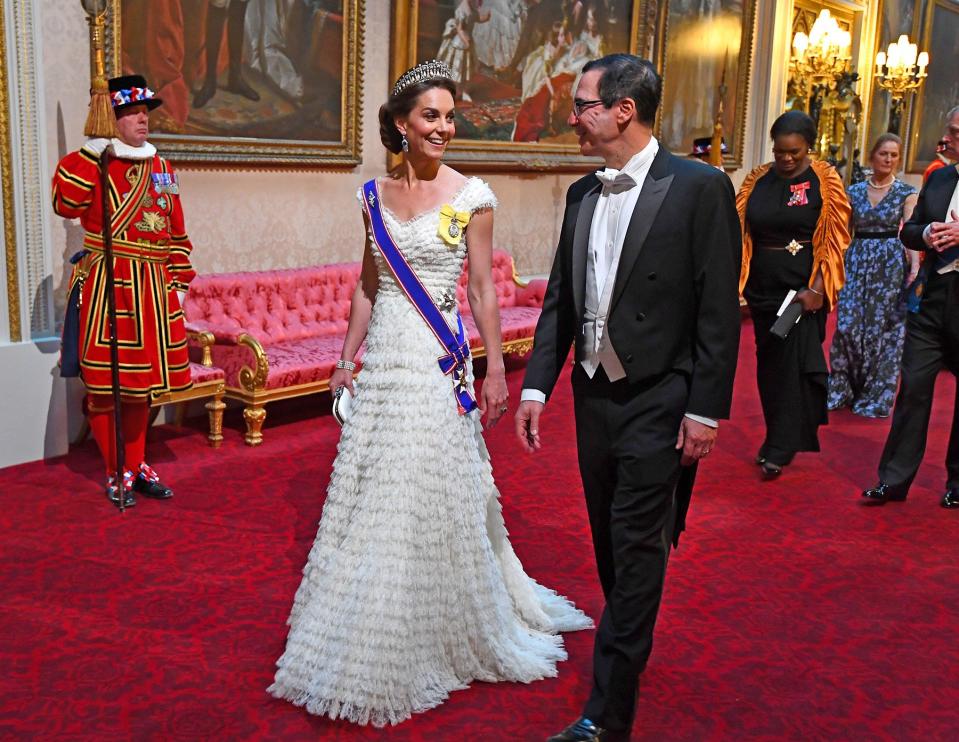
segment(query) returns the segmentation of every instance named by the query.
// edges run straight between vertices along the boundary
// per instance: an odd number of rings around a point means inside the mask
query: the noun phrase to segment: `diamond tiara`
[[[397,95],[405,89],[420,82],[431,79],[442,78],[453,80],[453,73],[450,67],[444,62],[433,59],[418,64],[403,74],[397,81],[392,90],[392,95]]]

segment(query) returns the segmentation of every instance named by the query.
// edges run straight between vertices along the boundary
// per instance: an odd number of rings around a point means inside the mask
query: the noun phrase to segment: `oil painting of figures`
[[[504,142],[574,144],[574,138],[565,123],[571,107],[571,96],[583,65],[589,60],[614,51],[634,52],[631,34],[635,0],[421,0],[418,10],[417,55],[420,59],[437,58],[452,66],[460,90],[457,105],[459,138]]]
[[[351,13],[355,13],[358,0],[114,0],[119,30],[119,71],[142,73],[164,103],[151,125],[160,135],[179,135],[198,141],[246,140],[287,142],[341,142],[344,138],[344,46],[350,37],[345,31]]]

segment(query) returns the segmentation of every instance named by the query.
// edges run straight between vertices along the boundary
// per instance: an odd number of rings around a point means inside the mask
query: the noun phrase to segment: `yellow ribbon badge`
[[[469,212],[456,212],[450,204],[444,204],[440,210],[438,235],[448,244],[452,246],[456,246],[460,243],[463,232],[469,222],[471,215]]]

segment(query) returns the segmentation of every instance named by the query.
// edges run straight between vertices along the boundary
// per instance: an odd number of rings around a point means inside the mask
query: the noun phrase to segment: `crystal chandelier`
[[[876,54],[876,65],[875,76],[877,85],[881,88],[889,91],[892,99],[888,131],[899,133],[903,103],[905,95],[916,91],[922,84],[927,75],[926,69],[929,63],[929,56],[927,52],[918,52],[917,45],[909,41],[908,35],[902,34],[897,41],[890,43],[886,52],[880,51]]]
[[[850,32],[840,28],[837,22],[828,9],[823,9],[816,19],[808,35],[801,31],[795,33],[792,44],[793,54],[789,65],[793,75],[808,84],[833,78],[848,71],[851,58],[851,37]]]

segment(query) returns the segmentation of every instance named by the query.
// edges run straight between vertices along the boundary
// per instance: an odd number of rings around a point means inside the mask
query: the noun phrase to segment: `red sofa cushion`
[[[512,257],[504,251],[494,250],[492,258],[492,271],[493,279],[496,290],[499,307],[514,306],[518,287],[513,278],[513,264]],[[470,312],[467,293],[468,273],[468,260],[457,284],[457,301],[461,314],[466,314]]]
[[[191,284],[184,307],[188,328],[213,332],[215,343],[211,349],[216,372],[221,369],[228,387],[240,388],[240,370],[245,366],[254,370],[255,360],[250,349],[236,343],[244,332],[260,343],[270,366],[264,389],[277,389],[324,381],[329,378],[339,357],[348,323],[351,297],[360,273],[360,263],[345,263],[281,270],[200,275]],[[513,279],[513,265],[510,255],[502,251],[493,251],[493,276],[499,304],[504,342],[531,336],[540,313],[545,281],[532,282],[528,287],[517,286]],[[458,300],[472,348],[483,344],[469,309],[466,290],[468,274],[465,269],[457,285]],[[194,381],[211,377],[213,371],[197,365]]]
[[[201,384],[225,379],[225,373],[222,368],[214,366],[208,367],[196,362],[190,362],[191,381],[195,384]]]
[[[360,263],[347,263],[294,269],[200,275],[191,284],[184,308],[186,321],[227,334],[248,333],[265,345],[327,335],[344,335],[348,324],[350,302],[360,271]]]
[[[331,376],[342,349],[343,335],[323,335],[315,337],[263,346],[269,366],[265,389],[282,388],[326,380]],[[241,345],[216,345],[213,349],[213,362],[224,370],[228,387],[241,388],[239,377],[241,369],[245,366],[253,368],[253,359],[249,348]]]
[[[508,342],[514,340],[531,337],[533,333],[541,311],[541,307],[500,307],[500,317],[502,342]],[[470,347],[475,348],[483,345],[474,317],[470,314],[463,314],[464,327],[470,338]]]

